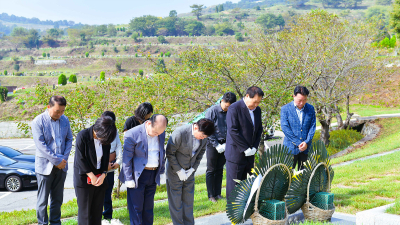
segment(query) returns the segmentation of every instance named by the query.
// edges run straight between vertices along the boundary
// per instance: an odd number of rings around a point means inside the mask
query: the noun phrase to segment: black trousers
[[[156,190],[157,184],[155,180],[159,168],[156,170],[143,170],[143,171],[138,180],[137,188],[127,188],[127,207],[129,212],[130,220],[131,225],[153,225],[154,213],[153,214],[154,206],[154,197]]]
[[[87,187],[75,187],[75,192],[77,197],[78,211],[78,225],[100,225],[102,218],[103,204],[106,190],[108,186],[106,179],[105,179],[104,183],[98,187],[92,185]]]
[[[301,170],[305,168],[304,167],[303,163],[307,161],[308,154],[303,153],[305,152],[300,152],[299,154],[295,155],[293,155],[293,169],[295,169],[297,164],[297,170]]]
[[[112,194],[114,183],[114,171],[108,173],[106,178],[108,182],[108,188],[106,189],[104,201],[103,205],[104,207],[103,215],[105,219],[112,219],[113,210],[112,205]]]
[[[226,177],[227,175],[226,182],[226,199],[228,200],[232,191],[235,187],[237,183],[233,179],[239,180],[243,180],[247,179],[248,174],[251,174],[251,170],[254,166],[254,163],[241,164],[237,164],[229,161],[226,161]]]
[[[207,145],[206,152],[207,160],[206,181],[207,189],[208,193],[208,197],[215,197],[222,194],[221,193],[222,184],[223,176],[223,169],[226,161],[224,153],[218,153],[218,151],[214,148],[210,142],[208,142]]]

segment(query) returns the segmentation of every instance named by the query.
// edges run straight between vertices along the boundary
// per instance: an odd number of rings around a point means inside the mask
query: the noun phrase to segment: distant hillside
[[[74,26],[75,24],[75,22],[74,21],[70,21],[64,20],[54,21],[50,20],[42,21],[39,19],[34,17],[32,18],[27,18],[22,16],[8,15],[7,13],[4,13],[0,14],[0,20],[6,22],[24,24],[31,24],[46,25],[57,26],[55,27],[62,26]]]

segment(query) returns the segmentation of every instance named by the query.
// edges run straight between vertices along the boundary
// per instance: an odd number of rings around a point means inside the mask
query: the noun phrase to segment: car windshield
[[[20,155],[23,154],[18,151],[8,147],[2,146],[0,146],[0,152],[4,154],[6,156],[12,158]]]
[[[5,156],[0,155],[0,166],[7,166],[15,163],[18,162],[14,160]]]

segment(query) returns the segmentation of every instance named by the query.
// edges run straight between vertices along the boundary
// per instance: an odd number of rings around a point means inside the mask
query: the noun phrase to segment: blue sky
[[[168,16],[170,10],[177,10],[178,14],[192,11],[189,6],[193,4],[203,4],[208,7],[214,5],[226,2],[226,0],[140,0],[53,0],[0,0],[0,13],[7,13],[30,18],[35,17],[41,20],[70,20],[87,24],[106,24],[110,23],[117,24],[126,24],[134,17],[138,17],[143,15]],[[240,0],[230,0],[237,3]]]

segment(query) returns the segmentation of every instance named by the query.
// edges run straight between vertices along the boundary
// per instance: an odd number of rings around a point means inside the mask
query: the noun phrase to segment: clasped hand
[[[91,184],[94,186],[99,186],[103,184],[104,180],[106,175],[103,172],[101,176],[97,177],[92,173],[91,173],[87,176],[89,176],[91,180]]]
[[[306,150],[308,146],[306,142],[303,142],[298,146],[300,151],[305,151]]]
[[[257,151],[257,149],[253,147],[254,148],[248,148],[245,152],[244,150],[245,156],[253,156]]]
[[[225,143],[221,145],[220,143],[216,148],[216,149],[218,152],[219,153],[223,153],[225,150],[226,144]]]
[[[187,169],[189,170],[184,170],[182,167],[181,170],[178,171],[177,174],[179,178],[181,181],[185,181],[193,174],[194,170],[193,168]]]

